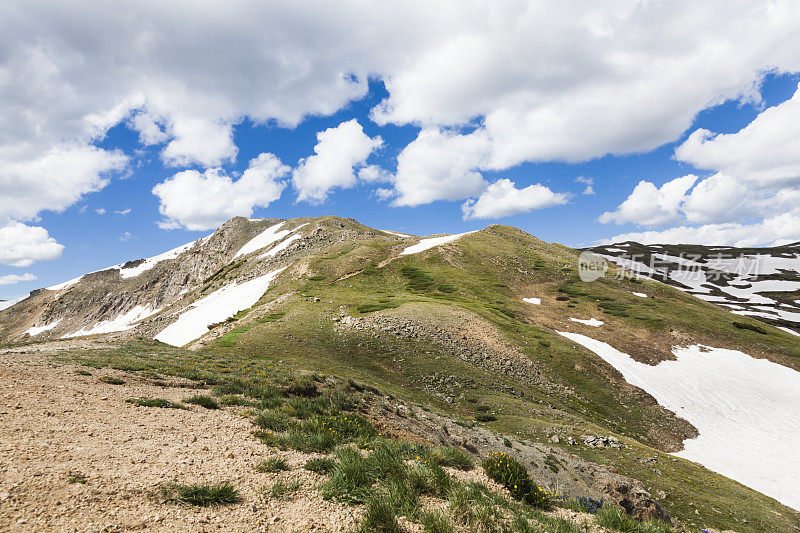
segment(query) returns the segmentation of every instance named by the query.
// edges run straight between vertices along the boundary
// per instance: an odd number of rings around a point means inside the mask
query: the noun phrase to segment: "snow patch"
[[[530,298],[523,298],[522,300],[525,302],[536,305],[541,305],[541,299],[532,297]]]
[[[640,363],[609,345],[586,336],[567,332],[557,333],[589,349],[622,373],[626,381],[650,394],[663,406],[693,424],[699,432],[699,436],[684,442],[685,449],[675,455],[694,461],[776,499],[796,509],[800,509],[800,478],[797,474],[800,446],[800,372],[764,359],[756,359],[740,351],[715,348],[699,345],[672,348],[675,361],[664,361],[654,366]]]
[[[399,255],[409,255],[418,253],[444,244],[452,242],[464,236],[475,232],[466,232],[459,234],[425,238],[421,240],[416,244],[406,248]]]
[[[267,289],[271,283],[283,270],[282,268],[267,274],[242,283],[234,283],[224,287],[193,303],[180,315],[176,321],[168,326],[157,335],[155,339],[174,346],[182,346],[198,338],[207,333],[209,325],[223,321],[241,311],[249,308],[255,304]]]
[[[271,245],[281,240],[291,233],[291,230],[282,230],[280,229],[286,222],[281,222],[269,227],[248,242],[238,250],[234,257],[235,258],[251,253],[263,248]]]
[[[648,298],[648,295],[644,293],[636,292],[631,292],[632,295],[643,298]]]
[[[153,310],[150,306],[145,306],[137,305],[129,311],[109,320],[99,322],[88,328],[84,327],[77,331],[65,335],[60,338],[68,338],[91,335],[123,331],[134,328],[137,322],[158,313],[160,309]]]
[[[588,319],[588,320],[572,318],[569,318],[569,320],[575,322],[594,327],[601,327],[604,323],[603,321],[593,318]]]
[[[777,328],[781,330],[796,336],[800,336],[800,333],[787,327],[777,326]]]
[[[26,333],[31,336],[34,336],[46,331],[50,330],[56,327],[60,323],[62,319],[60,318],[55,321],[43,326],[36,327],[32,327],[22,333]]]
[[[259,256],[259,259],[263,259],[269,257],[273,257],[282,251],[288,248],[291,244],[293,242],[301,238],[301,235],[297,234],[294,234],[281,242],[263,254]]]
[[[130,278],[138,276],[144,272],[151,269],[157,264],[162,261],[178,258],[179,255],[188,250],[198,241],[192,241],[163,253],[146,259],[143,262],[136,266],[127,268],[120,268],[120,276],[124,279]]]
[[[402,233],[394,231],[388,230],[379,230],[379,231],[404,238],[409,238],[414,237],[411,235]]]
[[[26,296],[21,296],[19,297],[5,301],[0,301],[0,311],[11,307],[17,303],[18,303],[26,298]]]

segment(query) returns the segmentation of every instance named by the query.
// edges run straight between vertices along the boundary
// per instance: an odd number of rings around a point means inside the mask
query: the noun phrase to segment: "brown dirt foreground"
[[[253,466],[277,451],[257,442],[251,435],[252,424],[229,408],[211,411],[194,405],[190,410],[137,407],[124,401],[129,398],[145,396],[179,401],[195,392],[186,388],[164,388],[145,383],[138,377],[111,370],[92,370],[93,376],[78,375],[74,365],[57,365],[41,354],[5,352],[0,360],[0,531],[121,531],[146,529],[150,531],[344,531],[349,528],[360,513],[360,509],[322,499],[317,489],[323,478],[300,468],[310,456],[292,452],[280,452],[303,483],[301,491],[290,499],[275,501],[260,495],[260,488],[271,485],[280,475],[256,473]],[[159,501],[157,486],[164,483],[214,483],[228,480],[241,491],[242,501],[236,505],[201,508]],[[115,376],[127,381],[121,386],[97,381],[101,376]],[[86,484],[67,482],[74,474],[86,477]]]

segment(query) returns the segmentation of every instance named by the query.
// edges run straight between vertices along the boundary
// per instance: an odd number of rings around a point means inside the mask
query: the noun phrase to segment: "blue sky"
[[[109,265],[156,254],[207,234],[228,215],[283,218],[330,215],[354,218],[369,226],[422,235],[463,232],[496,223],[514,225],[542,239],[578,247],[625,237],[650,242],[762,245],[800,240],[800,213],[796,213],[800,162],[792,150],[800,133],[784,125],[796,122],[800,56],[781,23],[791,15],[730,10],[731,33],[717,36],[724,49],[723,60],[703,48],[702,31],[720,32],[714,14],[685,8],[690,19],[683,30],[652,26],[661,14],[624,10],[595,12],[617,37],[606,41],[595,27],[551,6],[549,23],[586,33],[586,42],[529,43],[543,14],[509,12],[488,28],[480,11],[464,14],[456,2],[429,11],[410,2],[407,12],[419,7],[425,22],[400,20],[384,28],[386,42],[375,43],[361,26],[314,20],[315,13],[284,13],[249,2],[234,2],[233,12],[278,26],[283,16],[299,29],[289,38],[276,29],[227,25],[227,17],[189,17],[185,24],[209,35],[208,51],[175,30],[180,9],[170,14],[145,1],[136,15],[153,21],[156,45],[132,55],[115,32],[137,42],[141,30],[121,14],[98,7],[98,25],[72,14],[76,34],[57,12],[42,14],[14,1],[3,19],[12,38],[1,44],[6,69],[27,82],[0,88],[0,204],[0,274],[0,298],[11,298]],[[214,196],[211,181],[228,192],[261,154],[285,166],[259,172],[254,181],[263,200],[225,212],[193,213]],[[344,2],[352,18],[378,27],[393,17]],[[178,188],[153,190],[183,174],[190,190],[208,188],[192,204]],[[631,52],[644,55],[626,73],[610,66],[612,57]],[[283,51],[278,58],[253,51],[262,33]],[[653,33],[651,43],[620,43],[633,26]],[[368,167],[381,175],[370,182],[359,171]],[[428,36],[427,23],[443,30]],[[14,275],[37,279],[12,283]],[[325,182],[328,170],[339,178]],[[566,71],[552,76],[553,65]]]

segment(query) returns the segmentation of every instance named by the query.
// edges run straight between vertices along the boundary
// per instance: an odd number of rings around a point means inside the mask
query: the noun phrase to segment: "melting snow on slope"
[[[31,336],[34,336],[46,331],[50,330],[54,328],[61,322],[61,317],[55,321],[43,326],[36,327],[32,327],[22,333],[26,333]]]
[[[182,346],[198,338],[208,332],[209,325],[223,321],[241,311],[249,308],[257,302],[275,278],[284,269],[279,269],[267,274],[239,284],[235,283],[224,287],[195,302],[173,323],[156,335],[155,339],[174,346]]]
[[[99,322],[87,329],[86,327],[72,333],[62,336],[62,338],[67,338],[116,332],[123,331],[134,328],[135,323],[154,314],[158,313],[160,309],[153,310],[148,306],[137,305],[127,312],[113,319]]]
[[[800,336],[800,333],[796,332],[796,331],[786,327],[778,326],[776,327],[781,330],[796,336]]]
[[[379,230],[379,231],[404,238],[409,238],[413,236],[411,235],[402,233],[394,231],[388,230]]]
[[[475,232],[465,232],[465,233],[435,237],[425,238],[421,240],[416,244],[406,248],[399,255],[407,255],[414,254],[448,243],[452,242],[464,236]]]
[[[593,318],[588,319],[588,320],[572,318],[569,318],[569,320],[575,322],[594,327],[601,327],[604,323],[603,321]]]
[[[643,298],[648,298],[648,295],[644,293],[636,292],[631,292],[632,295]]]
[[[626,381],[648,392],[663,406],[693,424],[699,432],[699,436],[684,442],[684,450],[676,454],[745,484],[796,509],[800,508],[800,424],[800,372],[764,359],[756,359],[740,351],[712,348],[698,345],[672,348],[677,360],[661,362],[654,366],[641,363],[603,342],[575,333],[557,332],[563,336],[591,350],[623,374]]]
[[[292,230],[282,230],[280,229],[286,222],[281,222],[269,227],[246,243],[235,255],[234,258],[236,258],[253,252],[273,244],[284,238],[291,233]]]
[[[176,258],[181,254],[191,248],[197,241],[192,241],[161,254],[145,259],[143,262],[136,266],[128,268],[120,268],[120,275],[123,279],[135,277],[152,268],[159,262]]]
[[[298,234],[294,234],[278,244],[263,254],[259,256],[259,259],[276,256],[280,252],[288,248],[291,244],[293,242],[301,238],[301,235]]]
[[[20,297],[5,301],[0,301],[0,311],[11,307],[17,303],[18,303],[26,298],[26,296],[22,296]]]
[[[536,305],[541,305],[541,299],[532,297],[530,298],[523,298],[522,300],[525,302]]]

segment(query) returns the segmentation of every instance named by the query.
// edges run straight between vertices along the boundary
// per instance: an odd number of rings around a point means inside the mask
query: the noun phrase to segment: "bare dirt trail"
[[[146,529],[150,531],[296,531],[300,530],[343,531],[351,525],[358,511],[345,505],[322,500],[317,489],[323,478],[301,468],[309,456],[292,452],[281,452],[303,484],[300,494],[288,500],[272,501],[259,494],[262,487],[272,485],[279,475],[255,472],[254,465],[277,452],[259,443],[251,435],[251,423],[231,409],[209,410],[194,406],[189,410],[137,407],[124,401],[132,397],[165,398],[176,402],[194,393],[188,388],[158,387],[135,376],[112,370],[92,370],[91,377],[76,373],[81,367],[58,364],[42,353],[7,351],[0,355],[0,531],[125,531]],[[242,502],[228,506],[204,508],[165,503],[157,497],[159,483],[212,483],[229,481],[240,491]],[[126,384],[114,385],[100,382],[102,375],[124,379]],[[73,475],[85,477],[87,483],[68,482]]]

